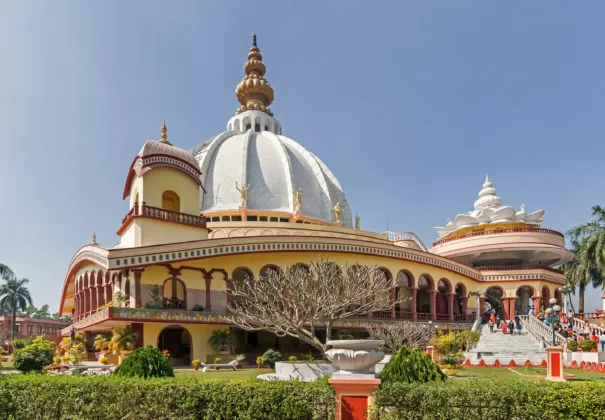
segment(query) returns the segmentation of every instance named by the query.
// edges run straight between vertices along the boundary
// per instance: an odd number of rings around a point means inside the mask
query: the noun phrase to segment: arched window
[[[280,269],[277,267],[273,265],[265,265],[260,271],[260,276],[263,277],[268,276],[272,274],[275,275],[280,273]]]
[[[232,278],[234,282],[242,282],[248,279],[252,280],[254,278],[252,272],[248,269],[243,267],[239,267],[234,270],[232,274]]]
[[[396,287],[395,292],[395,300],[398,301],[402,299],[405,299],[402,303],[397,303],[395,308],[397,313],[402,312],[411,312],[411,287],[413,287],[413,281],[410,277],[407,272],[403,271],[399,271],[397,275]]]
[[[180,212],[180,200],[179,195],[172,191],[168,190],[162,194],[162,209],[164,210],[176,212]]]

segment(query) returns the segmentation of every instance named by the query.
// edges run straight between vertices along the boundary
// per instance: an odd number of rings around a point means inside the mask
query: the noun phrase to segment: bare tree
[[[327,341],[331,338],[333,324],[339,319],[357,316],[366,316],[369,312],[389,310],[395,302],[391,301],[392,282],[383,271],[368,266],[340,266],[326,259],[322,258],[307,267],[298,265],[282,270],[271,270],[263,274],[257,279],[246,278],[238,282],[234,281],[230,294],[229,313],[226,318],[238,326],[246,329],[265,330],[280,336],[289,336],[297,338],[323,352],[328,348],[317,336],[318,329],[326,328]]]
[[[395,323],[369,323],[364,326],[372,339],[383,340],[385,343],[383,347],[387,353],[392,353],[404,346],[411,349],[413,348],[426,346],[435,331],[432,324],[404,321]]]

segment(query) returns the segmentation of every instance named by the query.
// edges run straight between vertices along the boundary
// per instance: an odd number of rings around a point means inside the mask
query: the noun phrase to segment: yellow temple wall
[[[141,201],[145,201],[147,205],[162,208],[162,194],[168,190],[175,192],[179,196],[180,202],[180,212],[195,215],[199,215],[201,198],[199,185],[189,176],[178,170],[171,168],[155,168],[143,175],[143,184]]]

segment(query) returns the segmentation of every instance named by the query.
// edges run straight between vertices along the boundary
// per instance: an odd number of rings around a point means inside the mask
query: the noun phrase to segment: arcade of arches
[[[513,296],[508,296],[502,287],[498,286],[491,286],[484,292],[484,297],[480,297],[480,304],[482,309],[482,313],[486,311],[493,311],[503,319],[510,319],[517,315],[523,315],[530,314],[537,315],[548,307],[551,296],[550,288],[543,286],[539,296],[533,287],[528,285],[524,285],[517,288]],[[560,289],[555,289],[554,296],[557,300],[557,304],[562,305],[562,295]]]

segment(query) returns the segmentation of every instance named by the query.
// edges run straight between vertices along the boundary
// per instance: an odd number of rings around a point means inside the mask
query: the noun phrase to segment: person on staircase
[[[599,338],[601,347],[601,351],[604,352],[605,352],[605,330],[602,330]]]
[[[511,319],[508,324],[508,328],[510,335],[513,335],[515,327],[515,325],[513,321]]]

